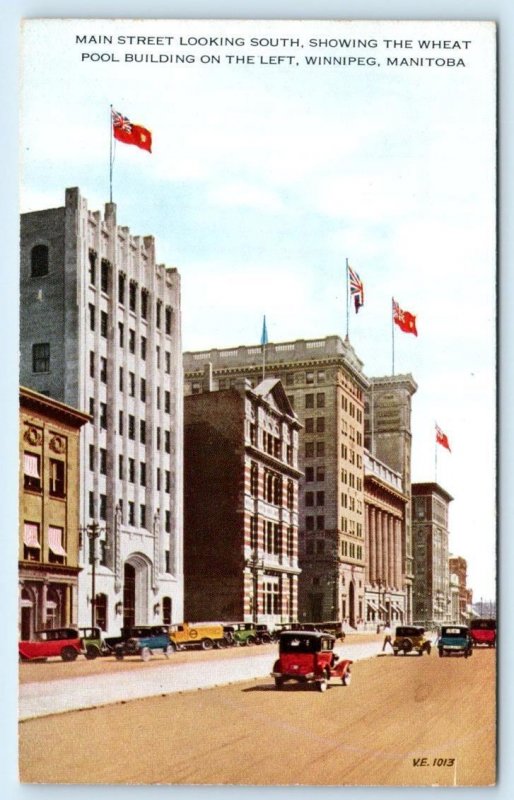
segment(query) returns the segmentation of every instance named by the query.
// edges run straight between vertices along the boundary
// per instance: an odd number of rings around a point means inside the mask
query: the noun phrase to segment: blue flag
[[[263,323],[261,339],[261,345],[263,346],[267,344],[268,344],[268,335],[266,323],[266,316],[264,315],[263,319]]]

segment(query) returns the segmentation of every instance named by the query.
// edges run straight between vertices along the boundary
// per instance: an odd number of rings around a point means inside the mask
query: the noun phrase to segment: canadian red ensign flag
[[[411,313],[400,308],[399,304],[393,298],[392,303],[393,319],[395,324],[404,332],[413,334],[416,336],[418,335],[416,325],[416,316]]]
[[[121,142],[134,145],[151,153],[152,141],[152,135],[150,131],[142,126],[131,123],[129,119],[113,109],[112,112],[112,118],[113,134],[115,139]]]
[[[439,444],[447,449],[451,452],[451,450],[448,439],[447,435],[436,425],[436,443]]]

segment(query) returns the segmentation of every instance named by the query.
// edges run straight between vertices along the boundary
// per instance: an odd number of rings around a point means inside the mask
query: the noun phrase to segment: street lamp
[[[91,597],[91,626],[94,627],[96,623],[96,543],[101,534],[105,529],[100,527],[99,523],[95,521],[81,529],[87,536],[90,542],[89,553],[90,551],[90,562],[92,567],[91,574],[92,578]]]

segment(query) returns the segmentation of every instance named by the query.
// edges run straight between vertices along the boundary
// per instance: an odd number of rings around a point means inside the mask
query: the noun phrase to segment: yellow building
[[[79,451],[80,428],[90,420],[90,416],[42,394],[22,387],[20,391],[20,421],[19,438],[20,458],[19,481],[19,623],[21,639],[30,638],[33,632],[41,628],[77,624],[77,582],[80,569],[78,561],[80,540],[79,525],[79,502],[80,482]]]

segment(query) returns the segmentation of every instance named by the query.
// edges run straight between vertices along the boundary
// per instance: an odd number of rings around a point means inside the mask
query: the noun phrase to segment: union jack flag
[[[364,286],[358,274],[349,265],[347,266],[350,292],[354,299],[355,311],[357,314],[360,307],[364,305]]]
[[[128,118],[124,116],[120,113],[112,109],[112,118],[113,128],[117,128],[125,131],[131,134],[132,130],[132,125]]]

